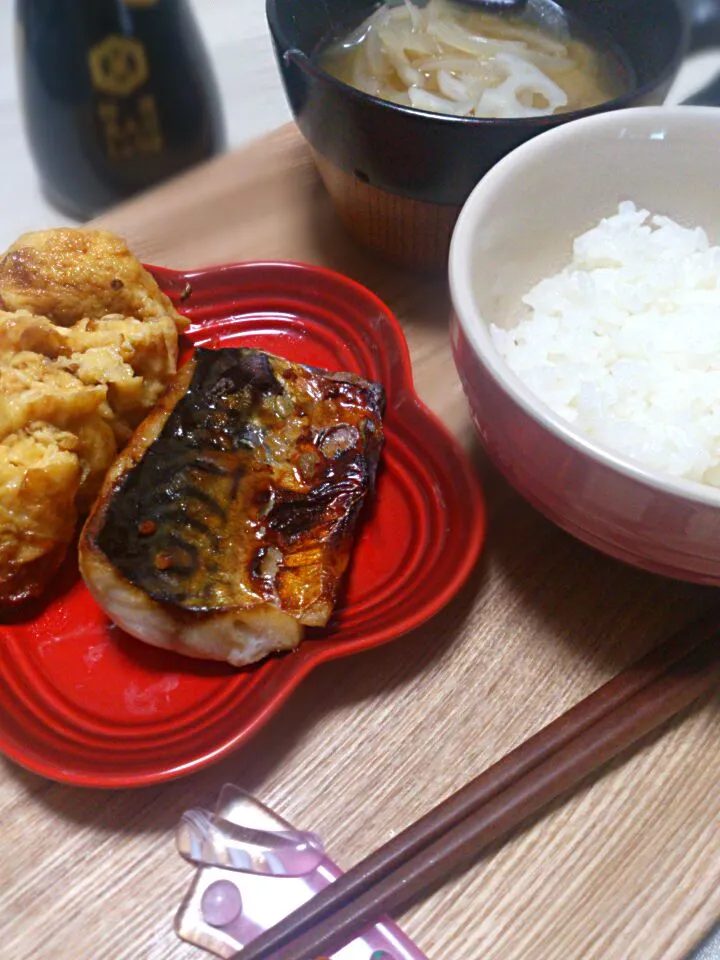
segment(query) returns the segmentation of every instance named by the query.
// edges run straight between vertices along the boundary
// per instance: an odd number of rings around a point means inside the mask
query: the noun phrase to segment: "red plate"
[[[298,683],[317,664],[386,642],[418,626],[448,602],[472,570],[485,536],[485,512],[478,481],[462,450],[414,394],[408,349],[397,321],[376,297],[360,285],[325,269],[285,263],[251,263],[218,267],[187,274],[153,268],[160,284],[193,321],[187,336],[192,344],[257,346],[293,360],[337,370],[352,371],[383,383],[387,390],[386,442],[375,502],[354,550],[345,597],[328,629],[312,632],[296,651],[241,670],[171,654],[130,638],[108,621],[91,598],[71,561],[43,604],[21,611],[10,624],[0,627],[0,750],[23,766],[54,779],[86,786],[123,787],[149,784],[186,774],[214,761],[246,741],[283,702]]]

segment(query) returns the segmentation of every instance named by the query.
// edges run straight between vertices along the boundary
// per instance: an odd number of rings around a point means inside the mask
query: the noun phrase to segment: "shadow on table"
[[[515,495],[510,494],[493,515],[488,537],[489,562],[510,580],[516,619],[531,618],[538,623],[538,635],[552,638],[562,655],[587,664],[603,676],[610,676],[629,665],[690,621],[700,616],[720,600],[717,588],[676,581],[623,564],[582,543],[564,532]],[[492,535],[495,527],[502,527],[502,537]]]
[[[687,958],[687,960],[720,960],[720,922]]]

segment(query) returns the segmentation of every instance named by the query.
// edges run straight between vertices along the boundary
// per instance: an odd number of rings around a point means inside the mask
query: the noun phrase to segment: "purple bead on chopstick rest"
[[[246,793],[228,784],[222,790],[215,813],[197,809],[186,812],[181,819],[176,836],[178,850],[185,859],[198,865],[194,880],[176,917],[176,930],[180,937],[220,957],[229,957],[341,875],[340,869],[325,856],[321,840],[316,834],[295,830],[285,821]],[[389,918],[383,920],[334,954],[328,960],[428,960]]]
[[[213,927],[222,927],[227,926],[239,918],[242,911],[242,899],[238,887],[231,880],[217,880],[210,884],[205,890],[202,897],[200,906],[202,918]]]

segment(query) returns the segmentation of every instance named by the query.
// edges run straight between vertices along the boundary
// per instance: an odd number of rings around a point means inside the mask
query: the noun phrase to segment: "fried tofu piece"
[[[89,508],[118,449],[104,385],[87,385],[46,357],[28,351],[12,355],[0,354],[0,603],[20,600],[39,593],[60,562],[73,538],[78,520]]]
[[[0,600],[17,602],[35,596],[56,571],[73,539],[78,518],[75,495],[81,480],[82,469],[76,446],[76,439],[72,434],[42,424],[38,429],[29,428],[6,437],[0,443]]]
[[[117,314],[142,321],[170,316],[179,330],[187,323],[174,309],[170,300],[160,290],[155,280],[132,254],[121,238],[108,231],[68,228],[25,233],[8,250],[0,261],[0,308],[9,311],[26,310],[63,326],[69,326],[83,319],[98,319],[109,314]]]
[[[177,371],[178,333],[185,323],[121,239],[102,231],[62,230],[24,235],[0,261],[0,368],[0,604],[16,602],[41,593],[72,541],[78,520],[86,514],[113,459],[163,392]]]
[[[145,414],[157,401],[177,370],[177,331],[171,317],[143,321],[114,314],[96,319],[84,319],[69,327],[58,327],[45,317],[36,317],[26,311],[11,313],[0,311],[0,363],[10,355],[25,353],[55,361],[51,368],[66,371],[86,385],[107,385],[106,397],[111,415],[111,424],[120,443],[124,443]]]

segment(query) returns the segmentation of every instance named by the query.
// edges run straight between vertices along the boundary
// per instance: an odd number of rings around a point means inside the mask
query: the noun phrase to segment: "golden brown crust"
[[[33,314],[47,317],[57,324],[68,326],[84,318],[97,319],[108,314],[118,314],[144,320],[170,316],[181,331],[187,323],[174,309],[170,301],[159,289],[155,280],[132,254],[123,240],[109,231],[68,228],[25,233],[10,247],[0,262],[0,308],[9,311],[26,310]]]
[[[42,592],[72,541],[78,517],[86,513],[112,460],[176,372],[180,318],[153,279],[132,256],[121,239],[102,231],[64,229],[24,235],[0,261],[0,369],[0,606]]]
[[[74,492],[80,481],[81,470],[73,435],[44,425],[33,430],[6,438],[0,446],[0,582],[0,603],[15,603],[38,595],[58,567],[74,536],[77,517]]]

